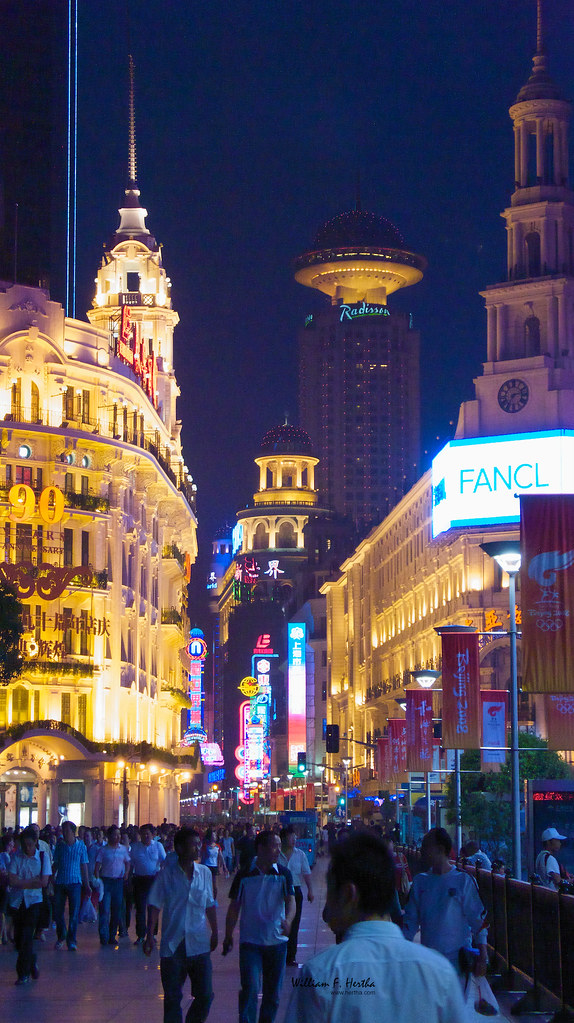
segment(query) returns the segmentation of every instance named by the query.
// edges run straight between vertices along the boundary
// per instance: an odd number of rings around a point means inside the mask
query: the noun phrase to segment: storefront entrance
[[[32,823],[36,823],[38,815],[37,802],[37,786],[38,780],[36,774],[26,769],[11,768],[0,776],[0,829],[18,826],[25,827]]]

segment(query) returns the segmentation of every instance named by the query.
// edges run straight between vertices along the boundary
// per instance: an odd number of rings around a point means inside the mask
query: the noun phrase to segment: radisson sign
[[[453,527],[507,523],[518,523],[520,519],[519,494],[526,493],[566,494],[574,492],[574,431],[551,431],[452,441],[441,450],[432,462],[432,500],[433,538]]]
[[[351,320],[364,317],[387,316],[391,316],[390,311],[386,305],[370,305],[364,301],[357,304],[343,304],[339,306],[340,314],[340,321]]]

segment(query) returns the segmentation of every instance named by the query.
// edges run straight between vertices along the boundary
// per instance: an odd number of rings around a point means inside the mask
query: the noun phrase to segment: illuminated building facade
[[[389,295],[422,279],[427,260],[406,250],[398,229],[387,220],[357,209],[334,218],[319,230],[312,249],[295,260],[295,277],[298,282],[328,295],[331,304],[308,317],[299,337],[299,410],[301,426],[309,433],[320,461],[317,484],[330,508],[349,516],[360,526],[376,522],[392,508],[417,478],[420,454],[419,333],[413,327],[408,314],[392,310],[386,302]]]
[[[385,730],[388,718],[400,716],[396,701],[411,682],[411,669],[440,667],[440,640],[434,628],[448,624],[470,624],[483,633],[508,627],[507,579],[478,546],[485,541],[519,536],[519,493],[574,493],[574,267],[573,254],[574,198],[568,176],[568,127],[570,108],[549,76],[539,27],[538,44],[531,76],[510,110],[515,136],[515,188],[509,208],[503,213],[507,228],[508,280],[484,291],[487,313],[487,360],[475,384],[475,398],[461,406],[455,439],[436,456],[430,469],[343,565],[340,579],[326,584],[329,658],[330,718],[350,740],[347,748],[360,777],[362,796],[377,792],[373,754],[351,740],[372,741]],[[510,672],[508,637],[481,638],[481,682],[485,688],[507,689]],[[525,694],[521,699],[520,724],[546,733],[542,700]]]
[[[18,285],[0,284],[0,579],[15,586],[24,609],[23,672],[9,687],[0,690],[0,785],[4,794],[1,825],[58,822],[62,813],[79,823],[179,819],[179,791],[186,764],[179,749],[182,709],[188,706],[185,649],[188,633],[186,598],[190,566],[196,555],[195,488],[184,464],[176,408],[177,387],[173,367],[173,330],[179,318],[173,308],[159,246],[147,229],[135,179],[135,150],[130,146],[130,179],[117,231],[104,252],[88,323],[68,318],[45,290]]]
[[[295,693],[305,709],[303,720],[298,709],[297,748],[307,753],[308,764],[321,764],[324,755],[323,722],[326,716],[326,691],[315,672],[314,644],[324,642],[325,628],[324,599],[319,594],[320,585],[335,572],[343,554],[352,547],[352,525],[321,505],[315,485],[316,459],[308,435],[301,429],[286,424],[267,431],[258,456],[259,487],[250,506],[238,512],[232,539],[233,560],[218,584],[219,655],[223,713],[222,729],[227,788],[258,784],[273,775],[286,774],[298,762],[287,750]],[[298,621],[306,636],[298,649],[296,672],[289,671],[293,642],[287,638],[291,623]],[[250,802],[244,787],[241,799]],[[296,618],[304,604],[304,618]],[[251,756],[250,747],[263,753]],[[255,679],[253,692],[247,679]]]

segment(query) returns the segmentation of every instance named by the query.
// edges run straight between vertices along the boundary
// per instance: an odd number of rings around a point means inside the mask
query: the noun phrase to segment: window
[[[88,495],[89,491],[89,479],[87,476],[81,475],[81,493],[84,495]]]
[[[89,390],[84,389],[81,396],[82,406],[82,421],[85,423],[89,423],[90,419],[90,394]]]
[[[89,552],[90,554],[90,533],[86,530],[82,530],[81,535],[81,562],[82,566],[88,566],[90,562]]]
[[[64,487],[65,493],[68,494],[75,493],[74,474],[68,472],[65,474]]]
[[[16,563],[28,562],[32,562],[32,526],[28,524],[16,523]]]
[[[33,694],[33,711],[32,720],[37,722],[40,718],[40,690],[35,690]]]
[[[73,566],[73,530],[70,528],[64,528],[64,566],[69,567]]]
[[[24,484],[32,487],[32,466],[24,466],[18,465],[15,467],[16,471],[16,478],[15,480],[16,484]]]
[[[17,686],[12,691],[12,724],[20,724],[29,721],[29,693],[23,686]]]
[[[90,649],[88,629],[88,614],[87,610],[82,610],[80,613],[80,654],[86,656],[90,654]]]
[[[78,730],[85,736],[87,729],[87,694],[82,694],[78,696]]]
[[[66,724],[71,724],[71,693],[61,693],[61,721]]]
[[[39,422],[41,418],[40,413],[40,396],[39,389],[35,382],[31,382],[31,420],[33,424]]]
[[[12,384],[11,393],[11,414],[13,420],[21,420],[21,395],[22,391],[21,382],[21,378],[20,378]]]
[[[74,389],[68,386],[63,394],[63,417],[64,421],[73,420],[74,418]]]
[[[140,288],[140,277],[138,272],[134,271],[128,271],[126,275],[127,281],[127,292],[139,292]]]
[[[540,236],[537,231],[531,231],[525,237],[526,261],[526,272],[528,277],[535,277],[540,276],[541,270],[541,253]]]
[[[73,633],[71,628],[73,612],[71,608],[64,607],[63,612],[65,623],[65,627],[63,633],[63,640],[65,653],[68,655],[73,653]]]
[[[6,729],[7,725],[7,691],[5,687],[0,690],[0,730]]]

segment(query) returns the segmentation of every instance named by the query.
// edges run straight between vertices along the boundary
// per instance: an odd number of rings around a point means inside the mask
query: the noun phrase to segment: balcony
[[[174,608],[167,609],[163,609],[161,613],[161,625],[170,625],[181,626],[182,622],[182,615]]]
[[[163,547],[162,554],[162,559],[175,559],[183,570],[185,563],[185,554],[178,548],[176,544],[168,544]]]
[[[109,512],[110,504],[109,499],[92,493],[76,492],[66,491],[65,496],[66,506],[75,509],[94,512]]]
[[[107,590],[108,582],[108,574],[106,570],[103,570],[99,572],[93,572],[92,575],[91,581],[86,581],[86,578],[78,575],[73,577],[67,585],[74,587],[94,589]]]

